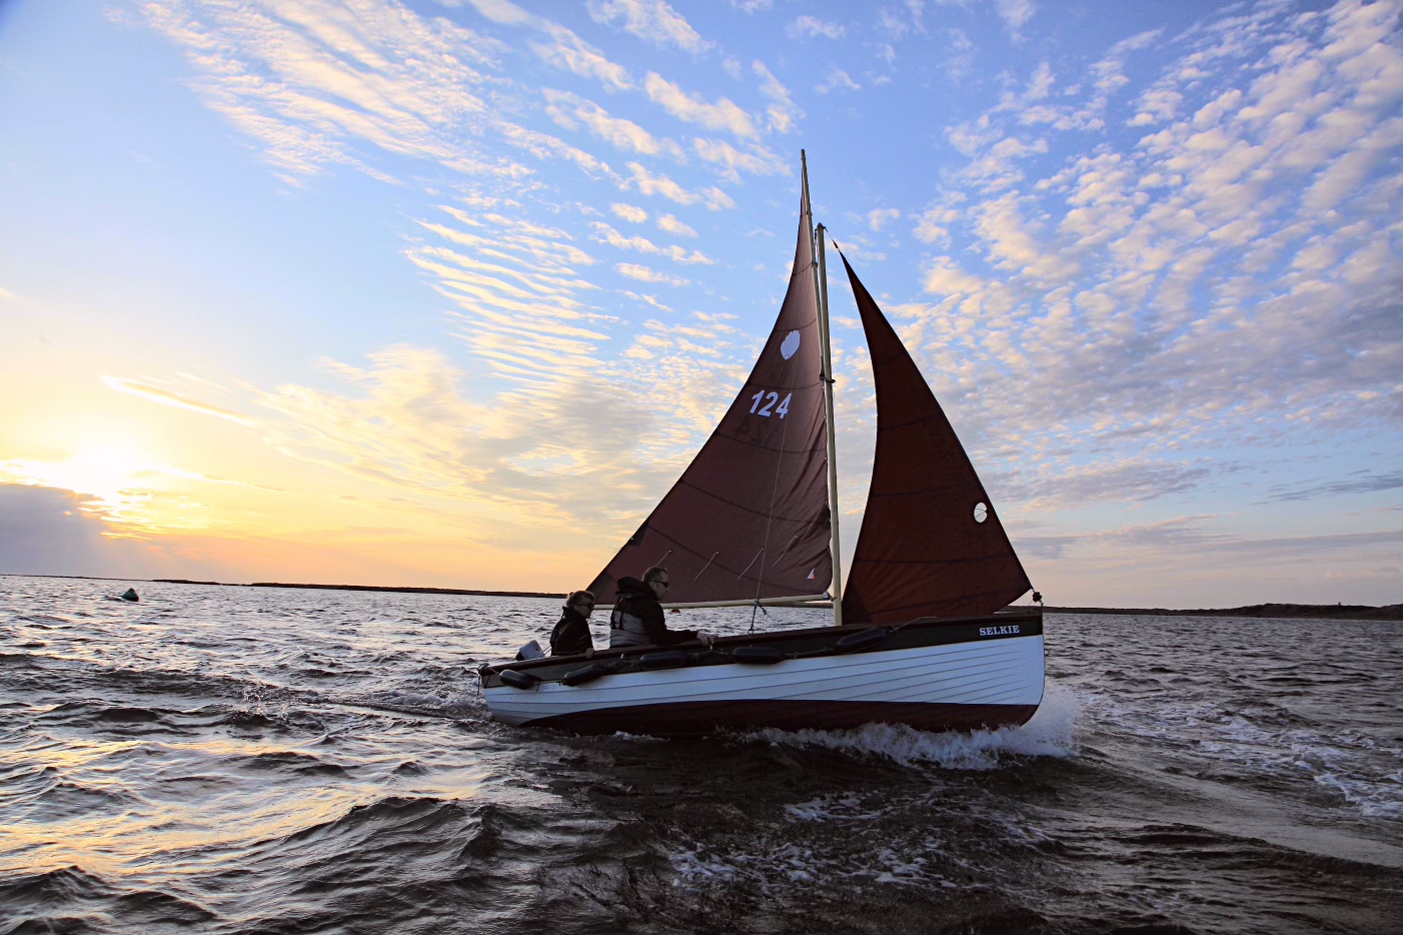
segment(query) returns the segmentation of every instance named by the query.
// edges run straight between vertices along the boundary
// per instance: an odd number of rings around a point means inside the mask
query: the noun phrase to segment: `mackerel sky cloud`
[[[774,318],[793,252],[801,147],[808,150],[816,213],[896,324],[966,444],[1039,587],[1056,603],[1211,605],[1269,600],[1397,602],[1403,580],[1403,88],[1401,0],[1130,6],[1107,2],[1056,12],[1035,2],[840,4],[367,0],[226,3],[209,0],[124,0],[83,11],[24,0],[0,9],[0,67],[23,79],[0,83],[3,157],[0,301],[6,406],[0,420],[0,490],[30,531],[52,517],[54,542],[79,541],[84,570],[246,580],[277,575],[363,582],[570,589],[589,579],[677,475],[734,394]],[[870,459],[873,403],[865,349],[844,281],[832,277],[845,526],[856,537]]]

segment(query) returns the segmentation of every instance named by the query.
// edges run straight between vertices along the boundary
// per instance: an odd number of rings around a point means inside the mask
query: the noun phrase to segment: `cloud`
[[[1376,492],[1403,488],[1403,470],[1380,473],[1367,468],[1350,473],[1346,478],[1330,481],[1312,481],[1277,486],[1272,489],[1267,499],[1271,501],[1304,501],[1323,497]]]
[[[608,59],[603,52],[590,44],[568,28],[550,19],[533,14],[508,0],[467,0],[479,13],[490,21],[503,25],[531,29],[545,34],[549,41],[534,41],[527,43],[542,60],[555,67],[582,77],[598,80],[610,92],[632,89],[635,85],[626,68]]]
[[[517,367],[530,374],[506,390],[481,399],[468,395],[475,376],[439,350],[399,344],[368,355],[364,365],[325,360],[325,372],[342,385],[326,387],[285,385],[261,395],[260,404],[274,416],[267,420],[270,441],[286,455],[351,477],[410,501],[420,513],[436,516],[446,510],[459,517],[465,535],[475,536],[495,551],[536,549],[543,530],[570,530],[593,550],[604,552],[637,523],[639,513],[655,503],[695,451],[698,435],[711,431],[746,369],[732,361],[750,340],[726,324],[727,316],[697,314],[684,321],[644,323],[616,360],[591,360],[589,367],[556,366],[562,351],[549,318],[531,342],[515,337],[494,345],[504,352],[535,355],[531,367],[519,367],[518,358],[503,360],[506,373]],[[620,274],[641,281],[679,286],[689,282],[634,264],[618,264]],[[652,296],[621,290],[621,294],[673,315],[672,310]],[[488,360],[493,344],[485,344],[475,357]]]
[[[756,175],[788,174],[788,168],[776,155],[764,147],[757,144],[748,144],[743,151],[723,140],[696,138],[694,142],[694,150],[700,159],[719,168],[723,178],[733,182],[739,182],[741,172]]]
[[[628,167],[632,173],[632,177],[628,180],[628,185],[635,187],[644,195],[658,194],[684,206],[702,203],[710,210],[734,207],[736,202],[718,188],[712,187],[696,192],[689,191],[665,175],[653,175],[641,163],[629,163]]]
[[[711,49],[714,44],[703,39],[689,23],[664,0],[589,0],[587,7],[594,21],[603,24],[621,23],[624,30],[660,48],[673,45],[695,55]]]
[[[662,106],[668,113],[680,120],[712,130],[725,130],[740,138],[758,139],[759,135],[752,116],[727,98],[721,96],[715,104],[707,104],[698,95],[686,93],[677,84],[667,81],[655,72],[650,72],[645,80],[645,89],[650,99]]]
[[[1374,551],[1382,546],[1403,545],[1403,530],[1375,531],[1356,533],[1296,536],[1246,537],[1208,527],[1212,516],[1192,516],[1141,524],[1132,524],[1109,530],[1060,538],[1057,558],[1067,548],[1100,545],[1122,550],[1153,550],[1176,560],[1245,561],[1292,561],[1306,563],[1322,560],[1322,553]],[[1127,558],[1128,562],[1144,561],[1144,554]]]
[[[949,226],[960,218],[960,212],[951,206],[935,206],[924,212],[920,217],[914,231],[916,237],[926,244],[943,244],[949,241]]]
[[[1186,461],[1154,460],[1131,456],[1119,459],[1109,458],[1087,464],[1060,462],[1054,472],[1022,472],[1017,475],[1001,478],[997,485],[1001,493],[1019,502],[1024,510],[1033,511],[1082,506],[1097,502],[1147,502],[1192,490],[1210,478],[1232,473],[1232,466],[1212,466]]]
[[[1076,469],[1069,452],[1094,452],[1102,465],[1136,465],[1163,453],[1279,443],[1305,428],[1342,433],[1398,424],[1403,415],[1403,338],[1396,326],[1403,262],[1397,247],[1403,223],[1378,208],[1403,197],[1403,176],[1384,170],[1383,154],[1401,147],[1403,84],[1384,77],[1403,73],[1396,5],[1340,3],[1320,17],[1297,17],[1275,6],[1217,19],[1167,42],[1148,32],[1116,44],[1062,91],[1050,69],[1039,63],[1024,88],[950,134],[965,159],[915,226],[921,240],[951,247],[951,256],[931,258],[925,276],[932,304],[904,309],[900,319],[939,395],[1001,457],[1027,462],[1032,442],[1048,459],[1025,476],[1053,481]],[[1124,70],[1127,56],[1153,45],[1164,57],[1159,76],[1138,92]],[[1156,482],[1206,484],[1215,477],[1189,468]],[[1123,490],[1115,474],[1091,482]]]
[[[441,18],[423,19],[393,0],[376,4],[355,0],[320,5],[267,8],[202,0],[153,0],[142,8],[151,26],[181,47],[199,75],[193,83],[205,102],[258,144],[281,178],[294,186],[332,166],[348,166],[385,182],[396,183],[397,159],[428,160],[460,176],[492,181],[505,189],[518,185],[534,172],[528,165],[503,157],[492,141],[502,141],[540,160],[567,159],[591,176],[621,183],[607,164],[586,151],[511,120],[517,87],[499,75],[505,45]],[[610,91],[634,87],[627,73],[569,30],[502,0],[474,4],[491,21],[542,31],[551,41],[532,43],[539,55],[558,67],[601,80]],[[679,151],[675,143],[655,141],[638,126],[612,118],[594,104],[572,96],[552,105],[557,123],[583,122],[594,134],[629,152]],[[581,112],[565,113],[571,103]]]
[[[595,228],[594,240],[611,245],[619,249],[631,250],[647,254],[666,256],[679,264],[700,264],[713,265],[715,261],[696,250],[689,252],[684,248],[676,245],[661,247],[641,236],[626,237],[605,222],[593,222],[591,226]]]
[[[544,28],[550,38],[548,42],[536,41],[528,43],[532,50],[545,62],[555,67],[582,77],[598,80],[607,91],[622,91],[634,88],[635,84],[626,68],[608,59],[601,51],[584,40],[567,28],[547,21]]]
[[[861,89],[861,85],[857,84],[846,71],[835,67],[831,69],[825,81],[814,89],[821,93],[828,93],[835,90],[844,91],[856,91]]]
[[[671,214],[667,214],[658,218],[657,223],[658,228],[666,232],[679,236],[696,237],[698,232]]]
[[[99,504],[93,499],[65,489],[0,483],[0,574],[120,576],[146,577],[155,568],[136,541],[113,537],[114,530],[102,517]],[[123,590],[114,585],[114,594]]]
[[[620,151],[654,155],[664,152],[680,153],[680,147],[671,140],[659,140],[641,126],[627,119],[612,117],[601,106],[572,93],[546,89],[542,93],[550,103],[546,111],[559,126],[574,130],[583,124],[592,135],[609,143]]]
[[[888,224],[901,216],[901,210],[893,208],[875,209],[867,213],[868,224],[871,230],[878,233]]]
[[[998,15],[1008,27],[1011,34],[1017,35],[1018,31],[1029,21],[1036,12],[1037,6],[1034,0],[995,0],[995,8]]]
[[[648,267],[635,264],[622,263],[616,264],[615,268],[622,276],[646,283],[658,283],[676,286],[690,285],[691,281],[686,279],[659,272]]]
[[[565,231],[479,209],[471,213],[453,205],[442,205],[446,220],[420,220],[421,229],[434,238],[409,248],[405,254],[414,265],[434,280],[437,291],[455,305],[450,317],[451,334],[466,344],[493,374],[513,382],[539,381],[543,372],[562,378],[595,371],[599,364],[597,348],[608,336],[594,324],[598,316],[581,297],[598,287],[580,277],[578,270],[595,262]]]
[[[377,177],[388,177],[351,143],[368,143],[383,154],[416,156],[468,174],[510,173],[514,170],[485,155],[474,139],[494,123],[480,94],[502,50],[501,45],[442,19],[422,20],[394,4],[351,9],[335,5],[289,8],[279,12],[254,6],[154,0],[141,8],[152,26],[182,48],[199,76],[193,84],[209,106],[262,145],[264,156],[290,182],[337,164],[353,166]]]
[[[654,295],[636,293],[628,290],[619,290],[621,294],[634,300],[650,306],[664,312],[673,313],[674,309],[662,303]]]
[[[845,37],[846,29],[841,23],[824,21],[809,15],[802,15],[792,20],[787,30],[791,38],[808,39],[819,37],[835,40]]]
[[[647,212],[643,209],[635,206],[621,203],[612,203],[611,210],[614,214],[622,219],[635,223],[643,223],[647,221],[649,216]]]
[[[965,75],[969,74],[973,67],[974,61],[975,46],[967,33],[957,28],[951,28],[946,31],[949,41],[950,55],[944,63],[943,68],[948,78],[957,85]]]
[[[878,30],[893,41],[899,41],[914,29],[924,33],[924,25],[921,18],[924,0],[920,0],[915,4],[907,9],[911,19],[903,18],[898,11],[888,7],[882,7],[878,12],[876,25]],[[883,50],[883,57],[891,61],[895,54],[894,48],[888,44]]]
[[[766,113],[768,130],[786,134],[797,130],[797,121],[805,116],[802,110],[795,105],[789,91],[770,71],[761,61],[755,60],[752,66],[753,72],[761,79],[760,92],[771,101]]]
[[[499,24],[514,26],[531,25],[539,22],[538,18],[521,7],[509,0],[467,0],[479,13],[491,21]]]
[[[1051,600],[1064,605],[1087,604],[1109,606],[1223,607],[1267,601],[1313,603],[1342,600],[1346,603],[1392,603],[1403,575],[1403,532],[1395,530],[1332,534],[1282,535],[1243,535],[1216,516],[1185,516],[1097,531],[1058,535],[1012,530],[1011,535],[1019,551],[1030,559],[1030,572]],[[1143,581],[1143,568],[1155,568],[1151,581]],[[1185,590],[1184,581],[1193,581],[1192,590]]]
[[[438,351],[400,344],[370,355],[368,367],[333,364],[330,370],[350,383],[351,393],[288,385],[264,396],[263,405],[279,414],[277,444],[289,455],[419,499],[452,501],[458,511],[476,503],[491,516],[505,510],[517,538],[537,529],[581,522],[612,527],[619,517],[643,506],[643,497],[655,494],[661,479],[649,465],[646,449],[634,436],[654,422],[652,415],[610,379],[613,374],[571,374],[503,394],[488,402],[474,402],[463,395],[468,376]]]
[[[248,427],[258,426],[259,422],[246,416],[187,398],[176,393],[136,381],[112,376],[102,376],[102,382],[117,391],[140,397],[159,404],[218,418]]]

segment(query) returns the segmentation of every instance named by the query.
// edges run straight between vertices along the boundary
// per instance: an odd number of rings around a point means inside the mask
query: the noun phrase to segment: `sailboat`
[[[626,732],[659,736],[705,735],[719,730],[851,728],[869,723],[900,724],[931,731],[1003,727],[1025,723],[1040,705],[1044,688],[1042,604],[1012,606],[1033,588],[976,472],[939,404],[894,330],[846,259],[842,258],[865,332],[876,390],[877,432],[870,490],[851,569],[842,579],[824,229],[811,216],[806,162],[801,153],[802,181],[797,242],[790,282],[776,322],[747,381],[713,433],[668,493],[590,585],[600,606],[613,604],[620,579],[663,564],[672,578],[666,608],[775,605],[832,607],[832,625],[720,637],[714,643],[598,650],[592,656],[552,657],[481,666],[479,674],[486,703],[499,722],[588,733]]]

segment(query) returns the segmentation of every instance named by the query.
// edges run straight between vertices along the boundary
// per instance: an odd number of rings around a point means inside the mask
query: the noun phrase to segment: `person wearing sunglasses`
[[[641,646],[664,646],[699,640],[709,643],[709,635],[689,630],[674,631],[667,628],[661,600],[670,588],[670,577],[666,567],[654,566],[645,572],[641,581],[631,577],[622,577],[618,583],[618,595],[610,620],[610,648]]]
[[[595,605],[595,595],[586,589],[572,592],[567,596],[560,620],[555,626],[550,638],[551,656],[592,655],[594,648],[588,620]]]

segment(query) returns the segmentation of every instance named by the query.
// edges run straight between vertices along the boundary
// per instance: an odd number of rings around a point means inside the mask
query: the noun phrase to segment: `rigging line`
[[[756,609],[768,616],[768,612],[757,597],[752,606],[752,615],[749,628],[750,633],[754,632],[756,617]]]
[[[703,567],[693,579],[694,582],[710,567],[715,558],[719,554],[719,550],[714,552]]]
[[[658,561],[654,563],[654,566],[661,566],[663,561],[675,550],[669,548],[662,556]]]
[[[763,554],[765,548],[763,545],[756,555],[740,574],[737,575],[737,581],[744,577],[745,573],[754,565],[756,560]]]

